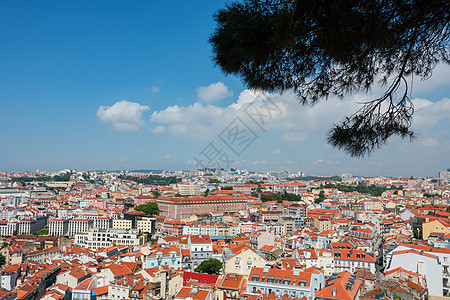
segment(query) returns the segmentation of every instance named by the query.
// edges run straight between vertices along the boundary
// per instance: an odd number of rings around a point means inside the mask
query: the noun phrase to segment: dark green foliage
[[[211,258],[202,262],[199,266],[195,268],[195,272],[206,273],[208,274],[219,275],[221,270],[222,270],[222,264],[219,260]]]
[[[301,196],[297,196],[297,195],[284,192],[283,194],[279,193],[274,193],[266,194],[264,193],[260,195],[260,197],[261,201],[265,202],[270,201],[277,201],[278,203],[282,203],[282,201],[299,201],[301,200]]]
[[[155,197],[153,198],[159,198],[161,195],[162,194],[158,191],[154,190],[152,192],[151,190],[151,194]]]
[[[151,175],[139,177],[128,176],[120,175],[119,178],[123,180],[128,180],[133,181],[139,184],[152,185],[167,185],[180,182],[181,180],[182,179],[174,176],[165,177],[158,175]]]
[[[233,190],[233,187],[231,186],[225,186],[221,187],[221,190]]]
[[[390,188],[382,187],[374,185],[366,186],[359,185],[355,186],[337,185],[332,184],[328,184],[322,187],[323,188],[336,188],[340,191],[345,192],[357,192],[363,194],[368,194],[374,196],[381,196],[382,193],[388,190],[393,190],[395,191],[400,189],[392,185]]]
[[[319,193],[318,197],[315,201],[316,203],[320,203],[324,201],[325,199],[324,191],[322,189]]]
[[[6,264],[6,260],[5,256],[4,256],[0,254],[0,266],[2,266]]]
[[[440,197],[441,197],[441,196],[437,194],[433,194],[425,193],[422,195],[427,198]]]
[[[262,202],[272,201],[276,201],[281,200],[282,197],[280,193],[264,193],[260,195],[260,198]]]
[[[346,151],[353,156],[363,156],[384,145],[390,136],[398,135],[404,138],[414,138],[414,134],[410,129],[414,109],[409,97],[410,87],[406,78],[415,75],[423,80],[430,77],[435,66],[441,62],[450,63],[449,43],[450,39],[450,1],[432,0],[331,0],[327,1],[307,0],[244,0],[240,2],[233,2],[215,13],[216,28],[209,40],[213,48],[213,61],[227,74],[236,74],[250,88],[276,92],[292,90],[302,104],[312,104],[332,96],[342,97],[358,92],[368,92],[378,80],[387,87],[386,92],[378,98],[363,104],[361,109],[335,126],[329,133],[328,142],[335,147]]]
[[[150,216],[159,215],[160,211],[157,203],[147,203],[137,206],[134,210],[143,212],[147,215],[152,215]]]
[[[208,183],[212,183],[213,184],[217,183],[218,184],[222,182],[216,178],[211,178],[213,179],[210,179]]]
[[[249,181],[244,184],[263,184],[266,182],[262,181]]]

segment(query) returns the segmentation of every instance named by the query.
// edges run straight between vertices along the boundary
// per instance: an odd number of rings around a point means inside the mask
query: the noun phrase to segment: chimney
[[[332,294],[332,296],[336,297],[337,293],[337,288],[335,287],[333,287]]]
[[[263,273],[268,273],[271,268],[271,266],[269,265],[265,265],[263,268]]]

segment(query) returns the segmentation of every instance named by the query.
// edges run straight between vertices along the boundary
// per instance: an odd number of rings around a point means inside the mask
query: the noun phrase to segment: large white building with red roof
[[[190,250],[191,255],[192,267],[193,270],[202,262],[208,259],[212,258],[213,248],[211,239],[209,235],[190,235],[188,238],[188,246]]]
[[[282,296],[286,295],[293,298],[299,298],[306,297],[309,299],[314,299],[315,293],[323,287],[325,282],[325,278],[324,274],[315,270],[308,272],[297,269],[289,270],[284,270],[273,268],[270,266],[266,266],[262,268],[256,267],[252,268],[247,281],[247,293],[254,294],[263,294],[268,295],[274,292],[276,296]]]

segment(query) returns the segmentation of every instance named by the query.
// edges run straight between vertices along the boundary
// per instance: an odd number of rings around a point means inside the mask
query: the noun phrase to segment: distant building
[[[183,182],[178,184],[178,190],[181,195],[197,195],[201,194],[201,186],[196,184],[183,183]]]
[[[450,169],[445,170],[447,171],[440,171],[438,175],[438,176],[441,180],[446,182],[450,182]]]
[[[221,196],[212,196],[214,197],[190,198],[177,198],[161,197],[157,199],[157,203],[161,212],[161,215],[169,218],[176,219],[187,217],[193,214],[209,214],[212,212],[234,212],[244,210],[247,208],[247,197]]]

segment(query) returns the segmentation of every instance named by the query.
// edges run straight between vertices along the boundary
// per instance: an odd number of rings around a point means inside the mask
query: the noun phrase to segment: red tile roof
[[[351,300],[355,299],[362,281],[353,277],[349,272],[345,271],[340,273],[337,277],[330,277],[327,281],[325,286],[320,290],[316,292],[315,297],[330,299]]]

